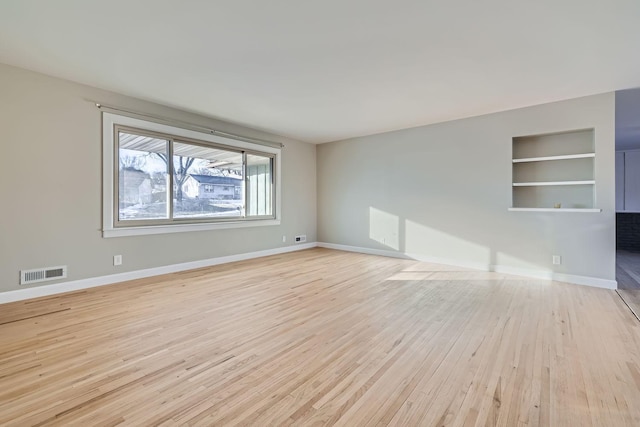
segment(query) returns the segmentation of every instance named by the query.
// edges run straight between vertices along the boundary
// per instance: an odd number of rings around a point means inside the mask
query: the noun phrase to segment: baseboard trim
[[[617,289],[617,281],[592,277],[573,275],[542,270],[532,270],[500,265],[491,265],[460,260],[435,257],[419,254],[414,254],[384,250],[322,242],[317,242],[317,246],[332,249],[404,259],[409,259],[448,265],[485,271],[516,275],[531,278],[556,281],[580,285],[609,289]]]
[[[233,262],[292,252],[317,247],[389,257],[422,261],[475,269],[482,271],[491,271],[500,273],[517,275],[531,278],[556,281],[607,289],[617,289],[617,282],[613,280],[551,272],[549,271],[520,269],[507,266],[493,265],[486,265],[479,263],[414,254],[323,242],[312,242],[310,243],[213,258],[115,274],[15,290],[0,293],[0,304],[59,294],[132,280]]]
[[[233,262],[309,249],[317,246],[315,242],[289,246],[253,252],[219,257],[158,267],[78,280],[9,291],[0,293],[0,304],[59,294],[74,291],[148,277],[206,267]]]
[[[322,242],[318,242],[316,247],[352,252],[389,257],[404,259],[413,259],[404,253],[392,251],[360,247],[351,246],[339,244],[328,243]]]

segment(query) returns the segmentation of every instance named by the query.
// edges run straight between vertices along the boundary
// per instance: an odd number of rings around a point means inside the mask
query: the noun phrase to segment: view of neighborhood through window
[[[118,182],[119,214],[119,220],[148,220],[169,219],[167,200],[169,175],[166,160],[168,153],[169,144],[167,140],[121,132],[119,132],[119,178]]]
[[[174,199],[174,218],[189,218],[231,216],[237,217],[241,216],[243,206],[242,187],[243,183],[242,170],[242,153],[179,142],[175,142],[173,159],[175,192]]]
[[[229,218],[273,216],[273,158],[268,155],[260,155],[196,142],[175,140],[170,135],[165,139],[129,129],[119,129],[118,134],[118,183],[117,187],[118,219],[120,223],[128,222],[140,224],[167,223],[173,220],[211,220]],[[246,171],[246,181],[242,171]]]

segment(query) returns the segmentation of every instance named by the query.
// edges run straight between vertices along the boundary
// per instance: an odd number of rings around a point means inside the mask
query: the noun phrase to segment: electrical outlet
[[[122,264],[122,255],[115,255],[113,258],[113,264],[114,266],[118,266]]]
[[[298,235],[300,236],[295,236],[295,243],[302,243],[306,242],[306,235]]]
[[[560,265],[561,263],[561,256],[559,255],[553,255],[552,257],[552,261],[554,265]]]
[[[286,237],[284,234],[282,237],[282,242],[285,243],[286,241]]]

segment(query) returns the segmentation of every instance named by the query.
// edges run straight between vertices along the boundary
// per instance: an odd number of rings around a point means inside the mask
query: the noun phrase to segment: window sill
[[[170,225],[148,226],[109,228],[102,229],[102,238],[163,234],[202,231],[237,228],[280,225],[280,219],[266,219],[264,220],[232,221],[227,222],[209,223],[174,224]]]

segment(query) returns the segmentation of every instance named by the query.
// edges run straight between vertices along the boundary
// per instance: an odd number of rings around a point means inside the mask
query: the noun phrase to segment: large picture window
[[[270,225],[278,222],[277,170],[280,149],[230,139],[103,112],[105,169],[113,172],[104,174],[105,214],[103,236],[108,237],[121,235],[144,234],[242,226]]]

